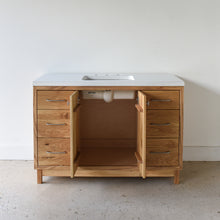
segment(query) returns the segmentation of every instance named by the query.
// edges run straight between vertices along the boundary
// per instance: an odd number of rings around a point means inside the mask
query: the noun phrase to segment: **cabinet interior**
[[[82,96],[80,99],[80,117],[79,121],[80,131],[80,155],[79,166],[121,166],[132,165],[136,166],[137,162],[135,156],[137,137],[137,112],[135,107],[136,101],[135,99],[116,99],[109,103],[104,102],[104,100],[92,99],[82,99]]]

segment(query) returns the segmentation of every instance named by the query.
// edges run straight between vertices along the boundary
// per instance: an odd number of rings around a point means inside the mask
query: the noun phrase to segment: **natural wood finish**
[[[37,102],[38,100],[38,109],[45,109],[43,110],[50,109],[66,109],[66,110],[70,108],[70,99],[69,101],[70,95],[74,92],[72,91],[38,91]],[[48,100],[54,100],[52,101],[46,101]],[[61,101],[61,100],[65,100],[66,101]],[[56,100],[58,101],[55,101]]]
[[[157,171],[166,170],[170,170],[175,171],[176,170],[180,170],[180,167],[179,166],[171,167],[166,167],[162,166],[164,167],[147,167],[146,170],[151,171]]]
[[[33,87],[33,125],[34,141],[34,169],[37,169],[38,163],[37,165],[38,161],[38,146],[37,139],[38,133],[37,112],[37,92],[36,87]]]
[[[147,166],[153,167],[153,166],[157,167],[164,166],[178,166],[179,162],[178,159],[178,139],[147,139]]]
[[[179,90],[184,87],[182,86],[35,86],[36,89],[40,91],[41,90],[65,90],[87,90],[138,90],[148,91],[153,90],[151,91],[159,90],[168,91],[175,90]]]
[[[148,110],[147,113],[147,129],[146,127],[147,133],[147,137],[179,137],[179,110]],[[166,123],[169,123],[169,125],[166,125]]]
[[[67,110],[38,110],[38,137],[70,137],[70,112]],[[47,123],[55,124],[59,124],[57,125],[47,125]]]
[[[136,129],[136,125],[137,115],[135,107],[136,100],[114,100],[110,103],[106,103],[102,100],[85,100],[81,99],[80,102],[81,106],[80,111],[80,138],[83,140],[92,140],[96,139],[102,140],[106,139],[106,145],[108,145],[109,139],[113,140],[132,139],[136,139],[137,133]],[[119,141],[118,143],[115,144],[119,145]]]
[[[135,157],[134,152],[135,154],[135,148],[129,148],[121,147],[123,148],[112,147],[106,148],[108,147],[101,148],[103,147],[96,147],[90,148],[92,147],[85,148],[81,147],[80,155],[80,166],[125,166],[132,165],[136,166],[137,163]]]
[[[66,177],[70,177],[70,167],[62,166],[55,166],[57,167],[49,168],[51,169],[46,168],[45,167],[42,171],[43,176],[55,176]]]
[[[179,109],[180,107],[179,91],[144,91],[144,92],[147,96],[147,102],[149,103],[148,108],[149,109]]]
[[[143,163],[142,159],[139,153],[137,152],[135,152],[135,156],[138,163]]]
[[[174,184],[179,184],[180,171],[178,170],[175,171],[174,180]]]
[[[137,166],[79,166],[74,176],[77,177],[139,177],[141,176],[139,170]],[[149,177],[174,177],[176,173],[178,170],[177,168],[161,167],[159,168],[147,168],[146,171],[146,176]],[[55,167],[44,168],[42,171],[43,176],[70,176],[70,171],[69,167],[63,166],[65,167],[59,166]]]
[[[81,139],[80,142],[80,147],[82,148],[87,147],[85,148],[91,147],[89,148],[99,147],[106,148],[104,147],[111,148],[109,147],[118,148],[133,148],[131,147],[135,148],[136,146],[136,142],[137,142],[136,138],[129,139],[110,139],[112,138],[106,139],[102,139],[96,138],[94,139]]]
[[[137,152],[140,156],[142,161],[142,163],[138,163],[138,165],[142,178],[146,178],[146,114],[147,109],[146,102],[146,95],[140,91],[138,91],[138,100],[139,104],[143,110],[142,112],[138,112],[137,129]]]
[[[136,109],[140,112],[143,112],[143,108],[138,104],[135,104]]]
[[[148,168],[146,169],[146,173],[147,177],[173,177],[175,175],[176,169],[177,168],[169,168],[165,167],[167,168]]]
[[[81,105],[79,104],[77,104],[75,108],[74,107],[73,112],[77,112]]]
[[[42,170],[37,170],[37,184],[42,184]]]
[[[79,126],[78,128],[79,122],[79,111],[76,111],[80,109],[78,107],[76,110],[77,105],[79,104],[78,101],[79,93],[80,92],[76,91],[71,95],[70,100],[70,117],[71,125],[70,146],[70,166],[71,178],[73,178],[75,173],[78,166],[79,158]]]
[[[38,165],[41,166],[52,166],[50,165],[59,166],[69,166],[70,164],[70,139],[68,138],[38,138]]]
[[[136,177],[140,176],[144,177],[174,177],[174,184],[179,184],[179,174],[182,167],[183,135],[183,99],[184,87],[166,87],[162,86],[158,87],[129,87],[87,87],[81,86],[77,87],[69,86],[35,86],[33,90],[34,104],[34,155],[35,161],[34,165],[37,170],[38,183],[42,183],[42,176],[49,176],[110,177]],[[139,98],[139,102],[137,105],[135,100],[115,100],[111,103],[106,103],[102,100],[83,100],[81,96],[81,107],[79,112],[78,99],[74,96],[74,104],[69,106],[68,101],[64,102],[48,102],[44,100],[48,99],[64,99],[56,95],[49,97],[48,94],[69,93],[74,95],[73,90],[107,90],[105,89],[118,90],[145,90],[142,92],[138,92],[138,95],[145,93],[145,100]],[[54,112],[65,110],[69,113],[67,120],[72,123],[72,131],[68,130],[65,132],[61,129],[63,136],[50,138],[51,132],[46,133],[43,139],[39,131],[43,129],[39,122],[43,120],[41,112],[48,119],[54,120],[53,123],[60,120]],[[75,141],[71,140],[72,148],[71,159],[66,163],[67,159],[55,160],[51,163],[45,160],[42,164],[42,158],[47,150],[43,146],[44,141],[48,139],[50,143],[54,143],[53,149],[59,151],[70,145],[68,142],[70,135]],[[173,120],[171,125],[164,126],[166,129],[161,128],[161,124],[156,130],[155,125],[148,126],[141,117],[148,118],[147,123],[169,123],[167,119]],[[83,117],[80,123],[82,135],[80,142],[79,135],[79,113],[83,113]],[[150,151],[170,151],[172,154],[149,154]],[[136,138],[138,143],[137,152],[141,152],[140,156],[135,159],[135,145]],[[137,139],[135,125],[138,120],[138,128],[139,134]],[[75,119],[70,119],[70,113],[75,111]],[[153,99],[160,99],[164,100],[171,99],[171,101],[151,101]],[[42,101],[38,101],[38,94],[43,94]],[[83,153],[79,158],[79,145]],[[140,117],[142,108],[145,114]],[[136,108],[138,111],[138,119],[136,115]],[[51,103],[56,106],[51,108]],[[174,128],[168,127],[175,124]],[[101,147],[101,150],[93,150]],[[146,100],[150,101],[148,106]],[[38,110],[38,103],[41,109]],[[62,107],[57,107],[57,103]],[[72,167],[67,165],[72,163]],[[142,149],[140,146],[146,146]],[[142,164],[139,159],[143,160]],[[146,126],[142,126],[144,122]],[[47,95],[46,99],[43,96]],[[168,114],[167,110],[171,111]],[[145,161],[145,166],[142,165]],[[67,103],[65,107],[62,106]],[[154,119],[152,122],[149,120]],[[151,133],[154,133],[153,137]],[[110,153],[107,153],[108,149]]]
[[[140,174],[138,169],[137,166],[79,166],[74,176],[77,177],[140,177]],[[70,176],[70,171],[68,167],[55,167],[52,169],[44,169],[43,171],[43,175],[46,176],[61,176],[66,177]]]
[[[184,118],[184,88],[183,86],[180,90],[180,126],[179,133],[180,131],[179,136],[180,136],[179,139],[179,164],[182,169],[183,165],[183,128],[184,122],[183,124]]]
[[[85,167],[83,166],[79,166],[77,170],[75,176],[78,177],[140,177],[140,174],[138,169],[137,166],[89,166]]]

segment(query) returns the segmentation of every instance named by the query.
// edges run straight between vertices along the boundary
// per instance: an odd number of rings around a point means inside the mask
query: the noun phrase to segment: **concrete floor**
[[[33,161],[0,161],[0,220],[10,220],[29,219],[44,220],[48,219],[95,220],[136,220],[140,219],[159,220],[170,220],[174,219],[181,220],[199,220],[220,219],[220,162],[190,162],[184,163],[184,169],[181,173],[181,183],[175,186],[171,178],[150,178],[143,180],[140,178],[78,178],[72,179],[68,178],[48,177],[44,177],[45,184],[39,185],[36,184],[36,171],[33,170]]]

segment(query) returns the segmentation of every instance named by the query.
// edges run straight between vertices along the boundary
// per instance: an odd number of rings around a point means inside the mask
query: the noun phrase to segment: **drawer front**
[[[147,103],[148,109],[179,109],[180,107],[180,98],[179,91],[144,91],[144,92],[147,96]]]
[[[72,91],[38,91],[37,95],[37,99],[38,109],[69,109],[70,107],[70,95],[74,92]]]
[[[147,113],[147,128],[146,126],[147,137],[179,137],[179,110],[148,110]]]
[[[157,167],[158,166],[178,166],[178,139],[148,139],[147,142],[147,152],[146,150],[147,156],[147,166]]]
[[[70,137],[70,115],[69,111],[63,110],[38,110],[38,137],[66,137],[64,138]]]
[[[38,138],[38,165],[41,166],[49,166],[47,165],[56,166],[69,166],[70,164],[70,139],[68,138]]]

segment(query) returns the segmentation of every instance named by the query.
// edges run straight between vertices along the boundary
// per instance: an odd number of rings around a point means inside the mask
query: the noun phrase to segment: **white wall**
[[[101,0],[0,0],[0,159],[32,159],[33,152],[32,147],[32,81],[37,77],[46,72],[115,72],[119,73],[134,72],[163,72],[176,73],[186,82],[185,93],[185,119],[184,156],[185,160],[220,160],[220,20],[220,0]]]

